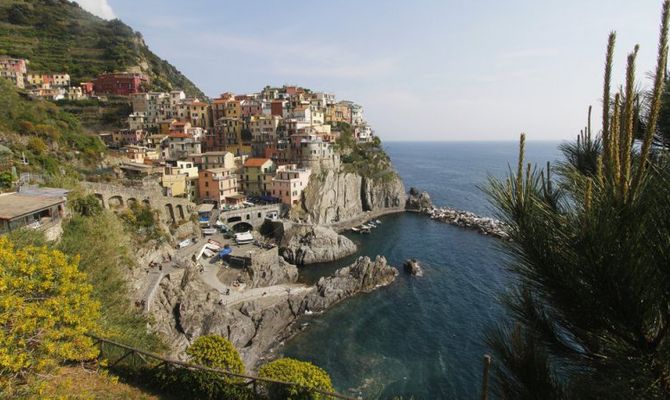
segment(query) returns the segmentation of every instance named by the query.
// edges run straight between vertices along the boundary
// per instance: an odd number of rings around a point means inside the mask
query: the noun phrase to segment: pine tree
[[[594,138],[588,126],[575,144],[562,147],[565,159],[552,180],[551,165],[540,171],[524,164],[524,136],[522,136],[517,172],[504,181],[492,180],[488,190],[502,218],[510,225],[512,241],[505,243],[505,249],[515,261],[509,266],[520,282],[504,299],[513,320],[498,327],[489,334],[489,342],[496,355],[495,382],[499,397],[505,399],[637,399],[670,398],[670,167],[668,156],[653,147],[664,87],[670,1],[666,0],[663,5],[657,64],[643,134],[637,135],[634,87],[637,47],[627,56],[626,86],[611,99],[610,85],[615,33],[610,34],[606,59],[603,107],[603,131]],[[633,146],[636,135],[640,138],[637,146]]]

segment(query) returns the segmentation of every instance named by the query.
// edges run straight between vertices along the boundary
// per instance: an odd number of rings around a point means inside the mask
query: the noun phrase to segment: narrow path
[[[274,300],[278,297],[288,297],[289,295],[301,293],[306,293],[314,289],[313,288],[302,284],[281,284],[265,287],[248,289],[241,292],[231,291],[229,295],[223,295],[222,300],[224,306],[233,306],[245,302],[257,300],[261,299]]]

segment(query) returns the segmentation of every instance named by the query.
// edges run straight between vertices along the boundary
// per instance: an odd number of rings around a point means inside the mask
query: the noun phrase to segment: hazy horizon
[[[467,2],[456,0],[409,3],[395,0],[362,2],[347,0],[329,3],[298,1],[287,3],[266,3],[202,0],[185,3],[174,0],[78,0],[83,7],[106,19],[117,17],[142,33],[151,50],[177,67],[211,98],[223,92],[248,93],[269,85],[295,84],[336,94],[338,98],[356,101],[365,107],[365,117],[383,140],[420,140],[425,141],[516,140],[520,132],[526,132],[529,139],[561,140],[574,138],[585,124],[588,106],[593,105],[593,129],[599,130],[604,55],[607,37],[612,29],[618,33],[613,82],[616,87],[622,82],[626,54],[639,42],[638,85],[649,86],[648,72],[654,67],[661,1],[630,2],[622,0],[562,1],[536,2],[529,0]]]

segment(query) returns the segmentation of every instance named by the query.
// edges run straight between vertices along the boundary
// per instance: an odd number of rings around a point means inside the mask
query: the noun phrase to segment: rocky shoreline
[[[226,297],[206,283],[197,267],[190,265],[166,275],[160,284],[160,291],[150,306],[154,321],[152,328],[163,337],[176,357],[183,357],[185,349],[200,335],[217,334],[227,338],[235,345],[248,368],[253,370],[266,359],[272,357],[278,347],[287,339],[299,331],[294,325],[303,315],[320,314],[335,304],[360,293],[369,292],[393,282],[398,273],[397,269],[389,265],[384,257],[378,256],[373,260],[367,257],[360,257],[351,265],[338,269],[333,275],[321,279],[314,285],[309,286],[297,284],[297,269],[294,265],[285,263],[283,268],[295,271],[273,275],[286,277],[287,281],[273,281],[271,286],[255,288],[259,295],[233,303],[226,303]]]

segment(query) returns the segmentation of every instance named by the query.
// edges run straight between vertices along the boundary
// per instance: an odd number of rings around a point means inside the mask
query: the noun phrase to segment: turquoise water
[[[402,273],[392,285],[341,303],[322,316],[306,319],[309,325],[302,333],[287,343],[283,351],[285,355],[313,362],[329,372],[338,391],[346,394],[377,398],[402,397],[420,399],[475,399],[480,397],[482,358],[487,351],[484,341],[486,329],[505,317],[498,298],[513,281],[503,267],[505,262],[495,239],[431,220],[423,216],[408,213],[382,217],[382,226],[368,235],[348,235],[359,244],[359,255],[383,255],[398,268],[406,258],[417,258],[425,268],[425,275],[417,279]],[[446,205],[490,216],[491,210],[485,195],[480,190],[489,175],[501,177],[507,173],[507,164],[516,164],[517,144],[509,142],[411,143],[395,142],[385,146],[407,187],[415,186],[430,193],[436,205]],[[526,153],[532,162],[544,164],[557,158],[557,142],[529,142]],[[302,279],[311,282],[350,262],[353,257],[335,263],[308,266],[302,269]]]

